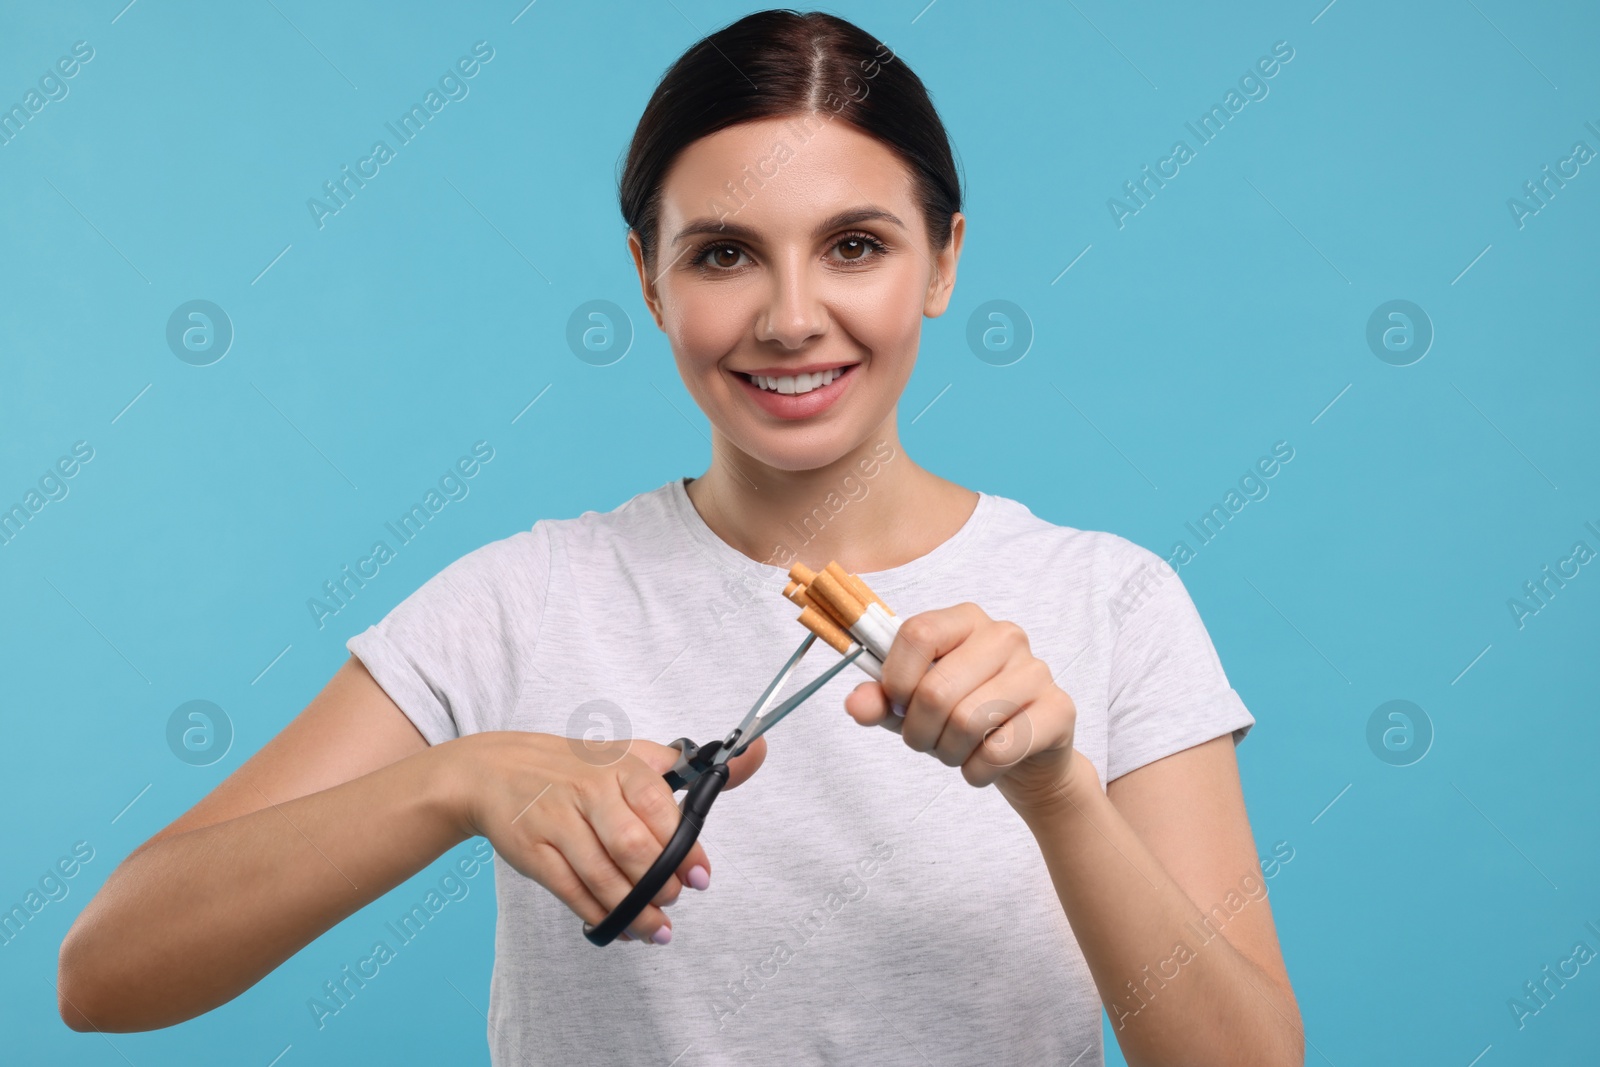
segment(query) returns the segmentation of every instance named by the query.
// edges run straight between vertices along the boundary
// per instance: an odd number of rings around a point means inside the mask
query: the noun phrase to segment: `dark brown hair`
[[[942,250],[949,242],[952,215],[960,210],[961,181],[945,129],[920,78],[886,46],[850,22],[826,13],[775,9],[752,13],[696,42],[666,71],[646,106],[627,151],[618,185],[622,216],[640,240],[647,265],[655,261],[661,181],[678,155],[694,141],[728,127],[756,120],[828,112],[888,146],[909,166],[933,250]]]

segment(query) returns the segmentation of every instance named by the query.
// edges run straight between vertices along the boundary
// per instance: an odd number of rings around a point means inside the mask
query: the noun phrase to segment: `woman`
[[[494,844],[499,918],[488,1034],[496,1063],[1100,1063],[1102,1005],[1131,1063],[1300,1064],[1299,1018],[1255,860],[1233,749],[1254,720],[1229,685],[1184,587],[1151,553],[1113,535],[1051,526],[1014,501],[965,489],[915,465],[897,438],[896,407],[917,355],[921,320],[946,311],[964,235],[959,182],[944,130],[918,78],[880,42],[831,15],[770,11],[749,16],[693,46],[662,79],[638,127],[620,184],[643,296],[715,438],[706,474],[643,493],[612,512],[547,522],[464,555],[347,646],[354,655],[304,712],[210,795],[126,860],[68,934],[61,956],[61,1013],[76,1029],[131,1030],[171,1025],[230,1000],[328,928],[474,834]],[[878,683],[841,677],[742,757],[701,842],[632,927],[632,945],[595,949],[582,938],[646,870],[678,823],[663,738],[720,738],[802,634],[780,592],[789,563],[835,560],[859,574],[904,620]],[[571,739],[608,722],[634,740],[592,745]]]

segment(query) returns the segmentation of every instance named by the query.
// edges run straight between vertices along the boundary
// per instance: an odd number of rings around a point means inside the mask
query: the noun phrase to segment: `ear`
[[[630,229],[627,236],[628,249],[639,277],[643,298],[657,326],[664,331],[661,301],[654,281],[650,276],[645,265],[642,245],[636,231]]]
[[[956,279],[956,270],[964,237],[964,215],[958,212],[953,214],[950,236],[945,247],[933,260],[934,270],[925,299],[924,315],[931,318],[941,316],[947,308]]]

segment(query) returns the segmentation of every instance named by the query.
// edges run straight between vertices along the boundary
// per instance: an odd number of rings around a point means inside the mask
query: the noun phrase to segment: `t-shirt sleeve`
[[[1133,556],[1111,588],[1110,608],[1114,635],[1109,675],[1107,782],[1149,763],[1231,732],[1237,745],[1256,721],[1230,685],[1204,624],[1176,570],[1153,552],[1125,541]]]
[[[345,643],[431,745],[480,731],[504,728],[515,708],[524,670],[538,637],[549,573],[548,529],[541,523],[530,529],[480,547],[452,562],[393,608],[379,621]]]

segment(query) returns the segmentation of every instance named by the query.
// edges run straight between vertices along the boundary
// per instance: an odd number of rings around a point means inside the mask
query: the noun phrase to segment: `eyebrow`
[[[738,223],[723,221],[708,216],[693,219],[674,236],[671,243],[675,245],[690,236],[707,233],[759,243],[759,234],[752,228]],[[902,220],[892,213],[877,207],[868,206],[840,212],[824,220],[815,227],[812,237],[819,237],[834,230],[871,221],[884,221],[904,230],[905,226]]]

